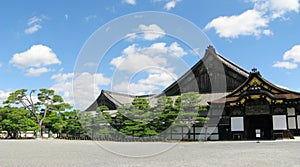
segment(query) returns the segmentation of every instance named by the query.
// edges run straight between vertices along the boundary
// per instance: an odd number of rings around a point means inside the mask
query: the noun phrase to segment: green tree
[[[82,135],[91,137],[93,136],[93,132],[92,125],[93,121],[91,120],[93,120],[93,116],[92,112],[88,112],[82,111],[84,112],[79,112],[78,115],[80,122],[80,123],[82,126],[84,130],[84,134]]]
[[[127,135],[140,137],[145,136],[153,135],[157,133],[151,124],[153,117],[151,110],[151,108],[147,100],[143,98],[135,98],[133,101],[131,106],[122,106],[117,109],[118,110],[115,117],[113,118],[107,113],[106,112],[104,116],[109,123],[113,127],[123,134]]]
[[[174,102],[171,97],[162,96],[158,98],[155,106],[151,108],[149,104],[146,99],[142,98],[137,98],[133,100],[132,105],[128,106],[122,106],[118,108],[115,117],[111,117],[110,113],[103,113],[105,118],[111,125],[113,127],[123,134],[127,135],[140,137],[149,136],[154,136],[160,133],[165,130],[171,126],[185,126],[189,127],[193,125],[202,125],[207,119],[199,115],[199,112],[206,109],[205,106],[200,105],[201,99],[199,94],[194,92],[187,92],[189,93],[184,93],[180,96]]]
[[[74,137],[78,137],[85,132],[84,131],[84,130],[79,119],[78,114],[79,111],[75,110],[67,112],[63,112],[61,115],[63,118],[63,124],[62,124],[58,126],[63,126],[63,132]]]
[[[0,108],[0,129],[8,131],[9,137],[13,138],[17,138],[19,133],[22,131],[34,131],[38,129],[38,126],[33,117],[32,117],[30,112],[22,108],[19,108],[7,106],[6,107]]]
[[[107,111],[110,109],[106,106],[99,106],[97,109],[97,114],[94,120],[94,121],[97,126],[96,132],[95,132],[98,137],[102,137],[101,138],[110,136],[111,130],[109,122],[111,118],[110,115],[108,118],[109,113],[106,113],[102,111]],[[107,117],[108,119],[108,120],[106,119]]]
[[[201,117],[199,114],[199,109],[201,109],[201,98],[199,93],[195,92],[186,92],[188,93],[184,93],[176,99],[176,105],[179,110],[180,110],[177,120],[176,120],[178,125],[182,125],[191,126],[194,124],[202,124],[208,119],[204,117]]]
[[[56,133],[60,133],[61,126],[65,126],[66,122],[63,119],[63,117],[61,113],[53,112],[49,112],[43,123],[44,125],[48,125],[47,126],[51,132]]]
[[[54,90],[50,90],[42,88],[38,91],[37,95],[37,99],[35,102],[34,97],[34,93],[36,93],[36,90],[32,90],[28,93],[27,89],[21,89],[11,93],[7,99],[3,103],[3,104],[7,104],[20,105],[30,112],[34,117],[36,122],[38,125],[39,132],[42,134],[42,126],[45,119],[49,112],[57,112],[64,111],[71,108],[70,104],[65,103],[62,97],[56,94]]]
[[[175,106],[174,108],[174,103],[171,97],[163,96],[162,96],[158,98],[158,99],[155,106],[154,106],[152,111],[155,118],[152,122],[152,123],[155,128],[157,133],[161,132],[165,130],[170,127],[177,117],[178,115],[179,110],[176,110]]]
[[[101,114],[101,112],[109,110],[110,109],[106,106],[99,106],[97,109],[98,114],[100,112]]]

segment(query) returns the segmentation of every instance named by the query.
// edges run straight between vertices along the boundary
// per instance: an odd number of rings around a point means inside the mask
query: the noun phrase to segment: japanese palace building
[[[201,96],[201,103],[205,105],[209,105],[209,110],[202,115],[210,118],[206,125],[206,131],[210,132],[209,140],[231,140],[266,139],[293,138],[293,136],[300,135],[300,93],[284,89],[273,84],[268,81],[255,69],[250,72],[238,66],[217,53],[213,47],[209,45],[203,58],[197,63],[186,73],[163,91],[163,94],[169,96],[177,96],[184,92],[193,91],[198,91]],[[133,99],[139,97],[148,99],[150,103],[155,99],[161,95],[161,94],[155,95],[135,96],[103,90],[96,100],[86,111],[95,111],[98,106],[105,105],[111,110],[116,110],[119,106],[131,104]],[[193,127],[187,132],[188,139],[198,139],[202,137],[203,127]],[[214,70],[212,67],[219,65],[223,67],[221,70]],[[223,78],[225,83],[217,82]],[[190,78],[195,78],[194,84]],[[216,86],[211,83],[221,84]],[[195,89],[195,83],[198,87]]]

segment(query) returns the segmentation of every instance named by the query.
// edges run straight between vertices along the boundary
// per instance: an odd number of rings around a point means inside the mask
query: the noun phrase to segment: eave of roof
[[[255,77],[257,78],[268,85],[271,88],[277,91],[278,91],[278,93],[274,93],[268,96],[273,99],[285,99],[287,100],[300,99],[300,93],[288,90],[277,86],[273,84],[261,76],[259,72],[254,72],[256,73],[250,73],[250,74],[247,80],[237,88],[229,94],[226,96],[216,100],[215,100],[210,103],[219,103],[234,102],[239,101],[242,97],[234,95],[236,94],[244,87]]]
[[[141,98],[150,99],[155,96],[154,94],[146,95],[131,95],[123,93],[119,93],[105,90],[102,90],[101,93],[107,97],[107,98],[118,106],[128,105],[131,104],[132,101],[136,98]]]

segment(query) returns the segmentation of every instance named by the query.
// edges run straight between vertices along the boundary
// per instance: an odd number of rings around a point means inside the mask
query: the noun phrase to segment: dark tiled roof
[[[150,105],[154,105],[155,102],[158,97],[164,94],[164,93],[156,95],[147,95],[139,96],[131,95],[104,90],[102,90],[101,93],[97,99],[98,99],[102,96],[104,96],[117,106],[128,105],[132,102],[134,98],[139,98],[137,97],[149,99],[148,100],[150,104]],[[219,54],[218,54],[212,46],[209,46],[207,49],[203,59],[208,57],[212,57],[216,60],[217,60],[221,61],[223,65],[236,72],[245,78],[249,77],[249,72],[230,61]],[[201,94],[202,101],[203,105],[207,104],[210,101],[212,101],[228,94],[228,92],[226,93],[205,93]],[[169,91],[172,87],[176,86],[177,82],[184,80],[184,79],[190,75],[192,71],[198,68],[203,64],[202,60],[201,60],[197,63],[187,72],[176,81],[164,90],[163,92]],[[97,100],[86,110],[97,108]],[[174,98],[177,96],[173,96]]]

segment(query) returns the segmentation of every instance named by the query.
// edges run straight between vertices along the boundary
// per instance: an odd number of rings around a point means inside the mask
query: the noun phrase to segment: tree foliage
[[[84,130],[84,135],[87,136],[92,139],[105,138],[109,136],[111,132],[111,129],[105,117],[106,113],[102,113],[102,111],[105,111],[109,109],[105,106],[100,106],[97,111],[84,111],[79,113],[79,119],[82,126]]]
[[[176,99],[176,102],[180,112],[179,111],[179,115],[177,119],[177,124],[180,125],[180,124],[183,125],[191,126],[195,124],[201,125],[202,124],[208,119],[203,117],[202,118],[199,114],[199,111],[203,111],[204,110],[204,106],[201,105],[201,99],[200,94],[199,94],[195,92],[186,92],[188,93],[184,93]]]
[[[29,92],[25,89],[21,89],[14,92],[3,102],[7,106],[0,108],[0,130],[4,130],[8,131],[11,138],[16,138],[21,131],[41,131],[43,126],[52,132],[59,134],[60,138],[62,133],[71,136],[88,136],[93,139],[107,137],[120,133],[124,135],[139,137],[157,136],[170,127],[177,126],[187,126],[189,127],[194,125],[201,126],[207,119],[199,115],[199,112],[207,111],[207,107],[200,105],[201,99],[199,94],[193,92],[185,93],[177,97],[172,97],[162,96],[157,99],[155,106],[151,107],[147,100],[143,98],[135,98],[129,106],[121,106],[116,111],[109,111],[109,108],[105,106],[99,106],[95,112],[80,112],[76,110],[70,111],[71,106],[63,101],[62,97],[55,94],[54,90],[41,89],[38,91],[33,90]]]
[[[106,119],[110,124],[113,127],[123,134],[133,136],[142,137],[149,136],[153,136],[157,135],[171,126],[183,126],[202,125],[207,119],[199,115],[199,111],[203,111],[204,107],[200,105],[201,99],[199,94],[194,92],[187,92],[176,98],[175,103],[171,97],[164,96],[158,97],[155,107],[151,107],[145,98],[135,98],[130,106],[123,106],[119,107],[115,116],[113,118],[109,113],[104,113]]]
[[[20,105],[26,110],[30,112],[33,117],[34,117],[37,124],[40,132],[42,133],[42,127],[43,123],[47,116],[51,115],[51,114],[56,112],[56,113],[64,111],[71,108],[70,104],[65,103],[62,97],[56,94],[55,94],[54,90],[50,90],[42,88],[38,91],[34,90],[32,90],[28,93],[27,89],[21,89],[14,92],[10,93],[9,97],[2,103],[11,106],[20,106]],[[38,95],[34,96],[36,92],[37,94]]]
[[[9,137],[13,138],[17,138],[19,133],[22,131],[34,131],[38,129],[38,125],[37,124],[34,120],[33,117],[29,111],[22,108],[19,108],[7,106],[6,107],[0,108],[0,130],[3,130],[8,131]]]

